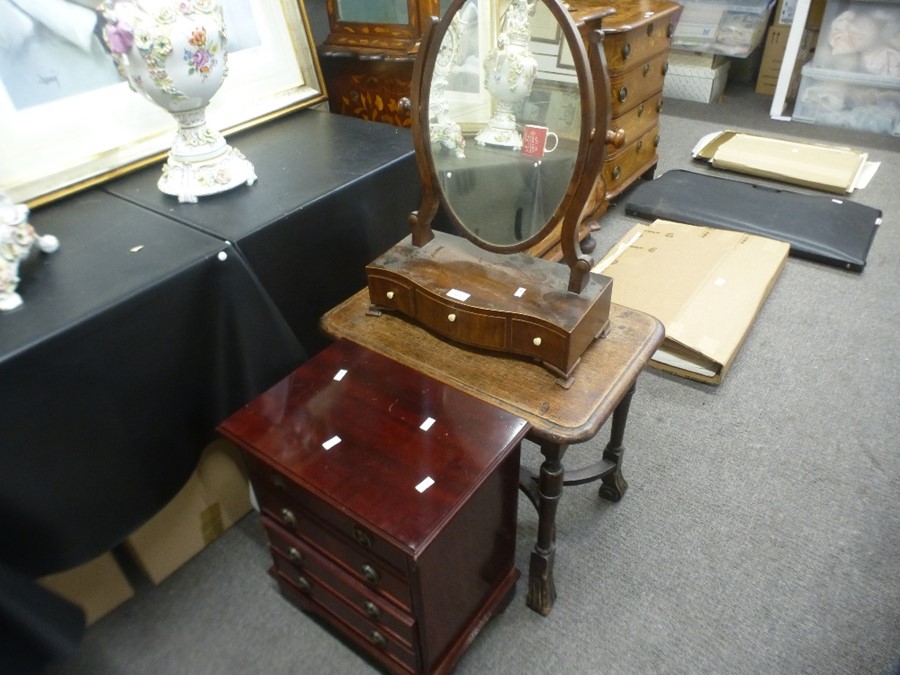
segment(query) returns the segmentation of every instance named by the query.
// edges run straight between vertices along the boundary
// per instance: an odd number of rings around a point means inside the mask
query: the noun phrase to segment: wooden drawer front
[[[511,346],[516,352],[537,358],[543,361],[559,361],[561,357],[567,350],[567,340],[566,336],[543,325],[525,320],[511,319]]]
[[[331,112],[408,128],[411,123],[409,102],[411,81],[414,59],[363,59],[347,55],[323,54],[321,65],[328,95]]]
[[[316,614],[332,625],[348,638],[377,660],[388,666],[391,672],[416,672],[416,663],[415,654],[388,632],[372,626],[338,595],[334,593],[323,583],[310,575],[304,578],[308,584],[301,587],[297,584],[296,577],[287,576],[279,569],[275,569],[274,575],[283,593],[303,610]]]
[[[612,118],[616,118],[638,105],[655,94],[662,91],[667,63],[668,53],[663,53],[646,62],[638,68],[632,70],[627,73],[610,77],[611,89],[610,105]]]
[[[625,133],[625,142],[622,148],[615,148],[610,145],[607,146],[607,158],[625,150],[632,141],[638,138],[659,124],[659,118],[662,105],[662,92],[658,92],[650,98],[642,102],[622,115],[611,120],[610,129],[622,129]]]
[[[369,273],[368,278],[368,284],[370,300],[374,305],[391,310],[397,310],[409,315],[415,315],[415,304],[412,286],[400,277],[393,277]]]
[[[273,520],[295,535],[301,535],[321,548],[329,551],[374,591],[385,594],[407,609],[411,606],[406,557],[403,552],[374,535],[347,516],[324,506],[316,498],[286,482],[283,488],[276,486],[279,479],[284,480],[277,472],[267,470],[254,458],[246,464],[260,508]],[[364,564],[372,567],[379,578],[375,581],[365,579]]]
[[[659,141],[658,126],[649,131],[614,156],[607,159],[604,164],[602,173],[608,196],[616,194],[638,176],[644,173],[657,159],[657,146]]]
[[[492,316],[468,309],[461,309],[449,303],[419,291],[416,295],[416,318],[427,327],[452,339],[470,344],[476,344],[487,348],[504,349],[506,345],[506,319],[502,317]]]
[[[668,52],[674,28],[671,15],[655,17],[650,21],[631,30],[620,32],[606,32],[604,39],[604,49],[607,61],[607,67],[611,75],[630,70],[661,53]]]
[[[281,573],[301,587],[305,584],[297,579],[302,576],[321,582],[342,598],[352,607],[374,628],[392,633],[411,650],[415,640],[415,624],[411,615],[400,611],[383,598],[371,592],[340,567],[334,564],[326,553],[320,551],[301,538],[292,537],[264,517],[263,523],[269,538],[274,563]]]

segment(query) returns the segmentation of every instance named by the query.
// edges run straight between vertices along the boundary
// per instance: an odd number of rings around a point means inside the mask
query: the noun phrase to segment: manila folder
[[[666,339],[650,360],[651,366],[708,384],[720,384],[784,265],[790,248],[787,243],[755,235],[661,220],[652,223],[635,225],[593,269],[614,279],[611,301],[655,316],[665,325]]]

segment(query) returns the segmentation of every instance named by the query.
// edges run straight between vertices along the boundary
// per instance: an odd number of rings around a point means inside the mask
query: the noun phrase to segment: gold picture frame
[[[71,20],[52,28],[38,18],[25,16],[23,38],[48,41],[60,37],[59,54],[74,53],[81,59],[66,83],[66,58],[51,63],[45,55],[54,51],[37,46],[29,52],[25,43],[0,52],[0,145],[4,155],[0,165],[0,189],[16,202],[26,203],[33,208],[158,161],[162,162],[174,138],[177,126],[172,116],[134,91],[117,74],[94,32],[77,44],[68,27],[76,24]],[[303,0],[223,0],[227,13],[241,14],[240,32],[249,37],[242,44],[232,45],[232,27],[229,23],[228,77],[207,108],[208,124],[226,135],[328,100]],[[72,12],[74,17],[91,21],[80,4],[54,0]],[[19,77],[30,70],[11,60],[28,58],[30,53],[35,60],[32,77]]]

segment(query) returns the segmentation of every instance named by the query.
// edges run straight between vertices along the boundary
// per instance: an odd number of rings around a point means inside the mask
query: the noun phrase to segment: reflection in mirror
[[[358,22],[396,24],[409,24],[409,14],[407,0],[381,0],[377,1],[371,0],[335,0],[337,18],[344,22]]]
[[[542,233],[557,213],[573,178],[582,130],[581,94],[572,53],[565,34],[549,7],[541,0],[466,0],[458,9],[440,44],[428,93],[429,135],[436,176],[447,205],[457,221],[475,237],[494,246],[516,246]]]

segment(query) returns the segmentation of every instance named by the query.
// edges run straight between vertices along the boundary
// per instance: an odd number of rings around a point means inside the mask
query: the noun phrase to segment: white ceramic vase
[[[207,125],[205,112],[210,100],[222,85],[227,73],[226,28],[219,0],[105,0],[100,6],[103,38],[122,77],[128,81],[131,87],[173,115],[178,123],[178,130],[158,184],[160,191],[177,197],[180,202],[196,202],[198,198],[256,182],[254,167],[238,150],[228,145],[221,134]]]
[[[12,202],[5,193],[0,192],[0,311],[10,311],[22,305],[23,301],[17,290],[19,280],[19,266],[21,261],[27,258],[35,241],[42,252],[49,253],[58,249],[59,245],[57,238],[51,235],[38,236],[28,220],[29,210],[25,205]]]
[[[487,125],[476,135],[475,142],[481,145],[492,145],[519,150],[522,145],[522,137],[517,128],[516,108],[530,95],[538,67],[529,47],[530,38],[529,19],[534,4],[525,0],[512,0],[504,16],[496,47],[484,58],[485,86],[492,97],[494,104],[493,113]]]

